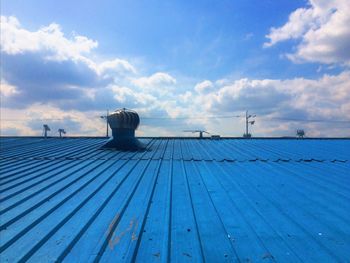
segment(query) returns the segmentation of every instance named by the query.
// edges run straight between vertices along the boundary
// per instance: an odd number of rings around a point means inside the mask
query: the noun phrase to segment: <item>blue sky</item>
[[[300,67],[295,67],[290,63],[279,59],[278,54],[285,49],[289,49],[291,44],[277,47],[272,50],[262,49],[262,44],[266,41],[265,36],[269,32],[269,28],[275,25],[283,25],[290,12],[301,6],[305,5],[305,1],[199,1],[169,1],[98,1],[34,1],[4,1],[2,8],[2,13],[8,16],[13,15],[20,19],[21,23],[31,30],[35,30],[42,26],[54,22],[59,24],[67,34],[75,32],[99,41],[98,54],[103,57],[121,57],[127,59],[141,60],[146,74],[150,74],[155,70],[171,72],[197,78],[219,78],[231,74],[273,78],[284,76],[316,76],[316,65],[309,65],[301,68],[305,71],[301,75]]]
[[[349,97],[349,71],[350,31],[345,28],[350,19],[348,0],[333,0],[326,3],[319,0],[301,1],[105,1],[10,1],[1,1],[2,28],[2,127],[2,134],[37,134],[42,119],[55,119],[55,125],[66,125],[71,134],[98,134],[102,128],[103,123],[88,123],[89,116],[98,116],[104,108],[130,107],[136,109],[144,116],[164,116],[174,120],[152,122],[141,128],[140,135],[181,135],[181,128],[201,128],[225,135],[241,135],[242,120],[233,120],[230,124],[222,120],[202,119],[197,116],[240,114],[246,109],[251,109],[261,116],[261,122],[253,130],[258,135],[293,135],[298,127],[305,128],[312,136],[349,136],[347,123],[333,123],[331,128],[326,120],[346,120],[350,114]],[[322,119],[326,122],[300,123],[275,121],[280,118]],[[181,117],[197,117],[184,121]]]

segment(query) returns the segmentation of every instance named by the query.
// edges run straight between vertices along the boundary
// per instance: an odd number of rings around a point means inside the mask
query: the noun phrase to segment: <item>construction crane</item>
[[[47,124],[44,124],[43,127],[43,133],[42,133],[45,138],[47,138],[47,132],[50,131],[51,131],[51,130]]]
[[[59,137],[62,138],[62,134],[66,134],[66,131],[64,129],[60,128],[58,129]]]
[[[182,132],[200,133],[199,134],[199,138],[203,138],[203,133],[210,134],[210,133],[204,130],[185,130]]]

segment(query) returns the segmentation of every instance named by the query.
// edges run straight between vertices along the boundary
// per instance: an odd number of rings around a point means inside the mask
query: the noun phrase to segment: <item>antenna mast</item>
[[[66,131],[64,129],[60,128],[61,129],[58,129],[60,139],[61,137],[62,139],[62,134],[66,134]]]
[[[256,120],[250,120],[252,121],[248,120],[251,118],[255,118],[257,116],[255,115],[249,115],[248,111],[247,109],[245,117],[246,131],[244,135],[242,136],[245,138],[251,138],[251,134],[249,132],[249,124],[252,125],[254,125],[255,121]]]
[[[47,132],[51,130],[50,129],[48,125],[46,124],[44,124],[43,127],[43,134],[46,139],[47,137]]]
[[[184,132],[188,132],[197,133],[198,131],[199,135],[199,138],[203,138],[203,133],[210,134],[210,133],[204,130],[184,130]]]
[[[108,138],[109,137],[109,133],[108,122],[109,111],[107,108],[107,114],[105,115],[100,116],[101,119],[105,119],[106,121],[106,137]]]
[[[107,108],[106,121],[106,136],[108,139],[109,135],[108,132],[109,134],[108,123],[108,119],[109,111]]]

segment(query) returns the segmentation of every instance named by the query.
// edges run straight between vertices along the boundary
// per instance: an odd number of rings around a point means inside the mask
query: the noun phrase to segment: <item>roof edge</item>
[[[298,140],[350,140],[350,137],[309,137],[305,138],[289,137],[283,136],[285,137],[256,137],[248,138],[229,136],[221,136],[221,137],[217,139],[230,139],[249,140],[253,140],[257,139],[262,140],[273,140],[277,139]],[[198,138],[200,137],[180,136],[138,136],[135,138],[144,139],[213,139],[210,137],[206,137]],[[48,136],[47,138],[73,139],[89,138],[92,139],[108,139],[111,137],[101,136],[65,136],[61,138],[57,136]],[[1,135],[0,138],[45,138],[42,136],[5,136]]]

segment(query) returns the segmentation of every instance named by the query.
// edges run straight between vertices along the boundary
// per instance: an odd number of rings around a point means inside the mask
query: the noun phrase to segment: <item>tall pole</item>
[[[250,115],[247,109],[245,118],[246,124],[245,122],[246,126],[246,131],[244,135],[244,137],[249,138],[251,138],[251,134],[249,134],[249,124],[252,125],[255,123],[255,120],[253,120],[249,121],[250,118],[253,118],[257,116],[255,115]]]
[[[109,135],[108,122],[108,120],[109,110],[107,108],[106,122],[106,136],[108,139]]]
[[[246,136],[248,136],[248,109],[246,112]]]

